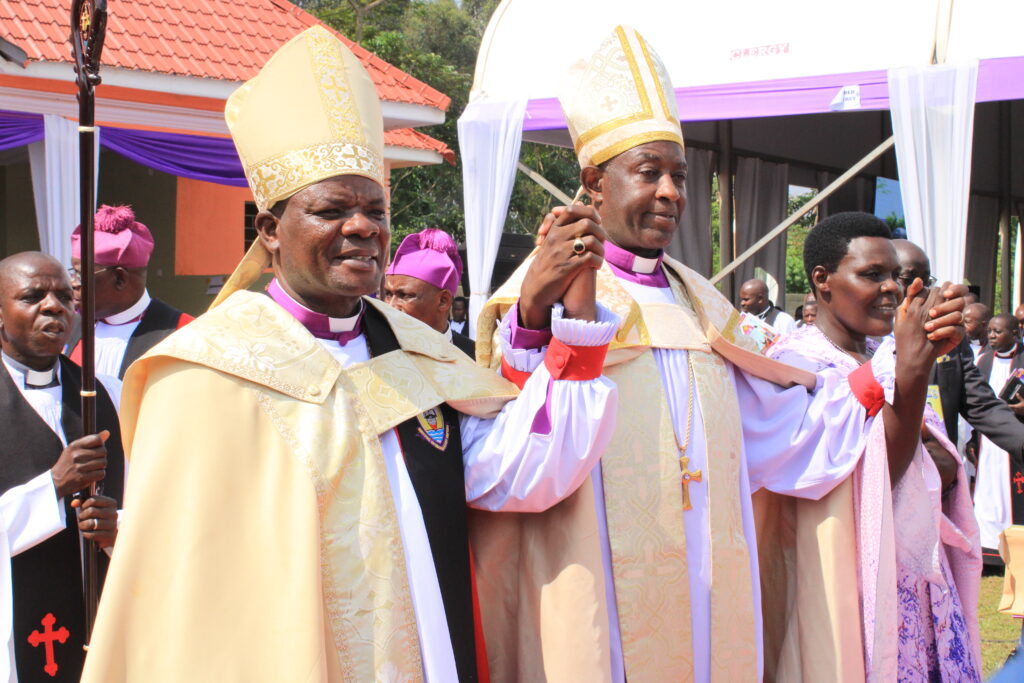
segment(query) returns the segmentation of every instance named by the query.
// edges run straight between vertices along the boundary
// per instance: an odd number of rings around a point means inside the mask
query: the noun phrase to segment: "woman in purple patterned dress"
[[[947,440],[940,417],[926,405],[921,433],[923,437],[909,466],[893,485],[887,475],[885,429],[872,429],[861,464],[854,475],[860,501],[880,500],[884,505],[859,505],[857,532],[860,564],[865,568],[892,566],[896,590],[884,590],[876,596],[860,585],[867,680],[932,681],[981,681],[980,645],[976,615],[981,565],[978,527],[973,517],[965,474],[955,448]],[[852,371],[877,354],[894,354],[892,332],[904,292],[896,281],[899,265],[884,222],[866,214],[838,214],[816,226],[805,241],[805,267],[818,299],[817,321],[781,338],[766,352],[770,357],[816,372],[828,367]],[[892,492],[873,490],[889,484]]]

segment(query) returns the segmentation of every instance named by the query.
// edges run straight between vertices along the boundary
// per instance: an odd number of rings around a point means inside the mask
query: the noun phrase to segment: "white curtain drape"
[[[712,268],[712,250],[711,217],[712,198],[711,193],[713,170],[715,166],[715,156],[712,150],[687,148],[686,155],[688,168],[686,182],[687,202],[680,227],[666,251],[671,256],[681,261],[705,277],[710,277]]]
[[[744,251],[786,218],[788,206],[788,165],[769,162],[755,158],[738,157],[737,161],[735,187],[736,225],[735,247],[737,255]],[[731,292],[732,301],[738,304],[738,291],[744,282],[755,277],[755,268],[760,267],[776,281],[778,288],[774,304],[785,307],[786,235],[781,234],[752,256],[737,269],[734,281],[735,291]]]
[[[479,99],[469,103],[457,124],[463,171],[467,258],[471,291],[469,298],[469,328],[475,331],[477,318],[489,295],[490,282],[513,187],[522,138],[522,127],[527,100],[501,101]]]
[[[30,159],[34,198],[41,251],[54,256],[63,264],[70,265],[70,234],[79,222],[80,203],[79,178],[79,150],[77,124],[57,115],[44,114],[44,140],[30,145]]]
[[[959,283],[963,277],[978,62],[968,64],[917,66],[892,69],[888,72],[889,96],[902,197],[909,239],[922,247],[930,258],[933,275]]]
[[[80,221],[79,140],[77,123],[52,114],[44,114],[44,140],[29,145],[29,153],[34,200],[41,251],[51,255],[66,265],[70,265],[70,240],[71,234]],[[97,126],[95,138],[94,176],[95,180],[94,197],[98,196],[99,170],[99,150],[100,130]]]
[[[998,266],[996,262],[996,252],[999,235],[998,223],[999,219],[999,200],[994,197],[972,195],[970,199],[966,235],[966,251],[965,276],[971,284],[980,287],[982,303],[993,305],[995,276]]]

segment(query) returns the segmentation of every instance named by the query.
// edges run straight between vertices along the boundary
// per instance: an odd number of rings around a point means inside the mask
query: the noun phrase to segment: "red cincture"
[[[56,676],[58,669],[54,656],[54,640],[62,644],[66,642],[70,634],[66,627],[61,626],[56,632],[51,629],[56,622],[56,618],[52,613],[48,613],[41,621],[44,628],[41,634],[38,630],[32,632],[28,637],[28,641],[33,647],[37,647],[42,643],[45,648],[45,655],[46,663],[43,670],[51,677]]]

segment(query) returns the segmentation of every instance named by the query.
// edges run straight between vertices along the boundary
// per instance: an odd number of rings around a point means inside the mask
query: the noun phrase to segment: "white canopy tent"
[[[739,0],[704,3],[675,0],[624,3],[607,0],[504,0],[492,17],[479,53],[471,101],[458,124],[464,168],[471,313],[474,317],[486,299],[495,254],[511,192],[521,140],[563,145],[571,144],[557,99],[562,77],[570,65],[586,57],[619,22],[635,26],[655,48],[671,74],[687,141],[692,181],[701,181],[695,167],[712,171],[725,160],[723,182],[737,181],[735,233],[723,234],[723,253],[737,254],[778,223],[778,197],[763,188],[780,186],[779,178],[822,187],[894,132],[909,236],[926,247],[938,275],[959,281],[963,273],[972,152],[984,143],[986,166],[974,165],[975,188],[997,197],[1004,213],[1012,198],[1024,198],[1024,179],[1011,177],[1008,160],[1020,157],[1022,135],[1009,142],[999,127],[1024,116],[1024,107],[1008,105],[1006,110],[977,111],[980,130],[974,131],[975,103],[1024,99],[1024,50],[1014,32],[1024,19],[1024,4],[1007,0],[869,0],[841,5],[800,0],[767,3]],[[711,220],[693,187],[680,241],[692,257],[711,250],[692,228],[694,222]],[[867,169],[870,175],[896,176],[891,160],[880,159]],[[732,207],[723,206],[723,223],[731,224]],[[747,201],[758,189],[765,198]],[[873,187],[856,189],[873,197]]]

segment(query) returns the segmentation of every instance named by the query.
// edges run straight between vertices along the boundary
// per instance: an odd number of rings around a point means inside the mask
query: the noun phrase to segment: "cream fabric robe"
[[[598,274],[598,298],[623,320],[605,364],[606,375],[618,383],[620,404],[616,434],[602,461],[602,494],[609,530],[603,530],[595,510],[595,487],[585,484],[572,497],[540,515],[520,516],[474,514],[474,548],[492,678],[502,681],[610,681],[618,679],[609,613],[616,608],[627,680],[692,680],[695,674],[692,647],[710,645],[710,681],[752,680],[757,678],[756,596],[751,594],[750,539],[744,539],[741,476],[742,427],[727,365],[778,384],[818,388],[825,398],[841,394],[804,371],[762,357],[739,332],[739,314],[706,280],[667,257],[663,265],[682,282],[695,311],[687,314],[677,304],[638,304],[606,268]],[[651,348],[686,351],[692,361],[705,437],[697,440],[714,448],[702,475],[709,484],[711,553],[710,630],[690,629],[691,608],[683,517],[677,446],[658,367]],[[477,358],[486,363],[495,361],[487,341],[496,321],[516,299],[525,265],[496,294],[481,315]],[[866,416],[856,404],[848,413],[858,434]],[[604,537],[623,561],[601,559]],[[604,576],[614,564],[614,594],[606,593]],[[798,425],[787,421],[788,432],[795,435]],[[790,404],[778,395],[779,410]],[[792,389],[807,402],[805,389]],[[772,434],[788,433],[777,424]]]
[[[444,400],[468,415],[491,416],[516,394],[514,387],[492,372],[483,370],[438,335],[423,335],[421,323],[379,305],[404,349],[343,369],[299,323],[265,296],[239,292],[149,352],[127,374],[121,412],[125,442],[132,459],[126,499],[126,523],[121,530],[94,631],[83,681],[114,681],[414,681],[422,676],[416,621],[410,597],[402,544],[378,434]]]

